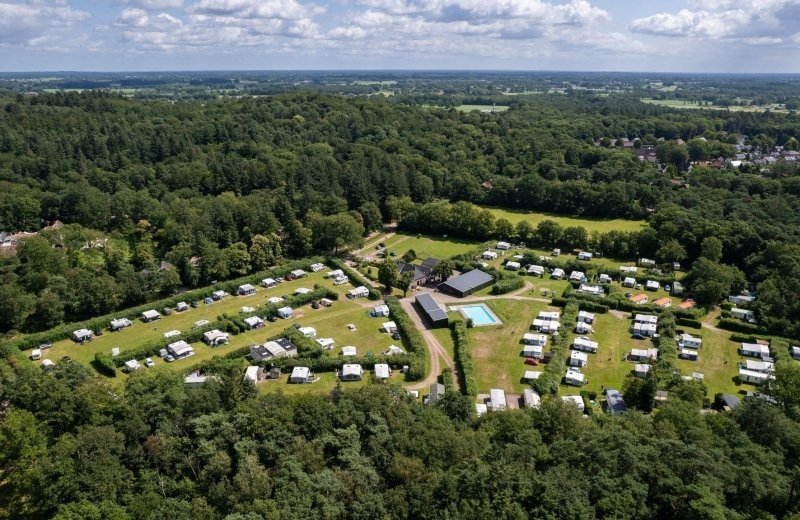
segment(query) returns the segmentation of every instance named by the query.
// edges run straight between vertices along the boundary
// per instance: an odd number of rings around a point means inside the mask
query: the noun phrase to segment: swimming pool
[[[471,319],[474,326],[498,325],[502,323],[500,319],[484,304],[474,304],[472,305],[465,305],[460,307],[461,314],[467,319]]]

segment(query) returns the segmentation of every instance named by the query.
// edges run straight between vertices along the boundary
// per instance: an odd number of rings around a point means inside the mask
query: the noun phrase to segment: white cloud
[[[159,11],[169,9],[176,9],[183,6],[183,0],[128,0],[128,4],[144,9],[154,11]]]
[[[70,7],[65,1],[44,2],[35,0],[27,1],[0,1],[0,45],[26,46],[42,48],[63,48],[72,47],[72,43],[81,38],[72,34],[73,28],[91,17],[90,13]]]

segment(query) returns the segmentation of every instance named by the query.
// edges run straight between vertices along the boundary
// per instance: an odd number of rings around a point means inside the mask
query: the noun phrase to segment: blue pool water
[[[464,317],[472,320],[474,326],[494,325],[502,323],[485,304],[476,304],[474,305],[469,305],[461,306],[460,311]]]

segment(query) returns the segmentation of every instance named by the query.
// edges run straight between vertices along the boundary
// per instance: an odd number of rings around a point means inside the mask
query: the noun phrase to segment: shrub
[[[106,376],[111,377],[116,377],[116,366],[114,361],[112,357],[105,353],[101,353],[97,352],[95,356],[93,363],[94,368],[100,373]]]
[[[702,324],[699,320],[686,318],[677,318],[676,324],[680,326],[692,328],[694,329],[698,329],[702,328]]]
[[[461,321],[456,321],[451,326],[451,333],[454,341],[455,349],[455,361],[461,374],[463,385],[463,393],[468,396],[475,398],[478,393],[478,387],[475,375],[474,363],[471,355],[470,346],[467,330],[465,323]]]
[[[734,332],[738,332],[746,334],[758,334],[762,331],[758,326],[735,319],[729,318],[721,318],[718,323],[718,328],[729,330]]]
[[[372,285],[362,274],[346,265],[344,262],[339,259],[333,258],[329,258],[326,263],[333,268],[342,270],[348,277],[353,285],[356,286],[361,285],[367,288],[369,292],[368,299],[375,301],[381,299],[381,292],[375,289]]]
[[[523,287],[525,283],[523,277],[518,277],[505,278],[498,281],[493,285],[491,290],[491,294],[497,295],[504,294],[517,290]]]

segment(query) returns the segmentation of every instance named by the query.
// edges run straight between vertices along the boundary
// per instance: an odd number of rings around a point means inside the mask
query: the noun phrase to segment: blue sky
[[[477,69],[708,72],[800,72],[800,0],[617,0],[115,0],[0,0],[0,71],[83,70],[87,71],[254,69]]]

